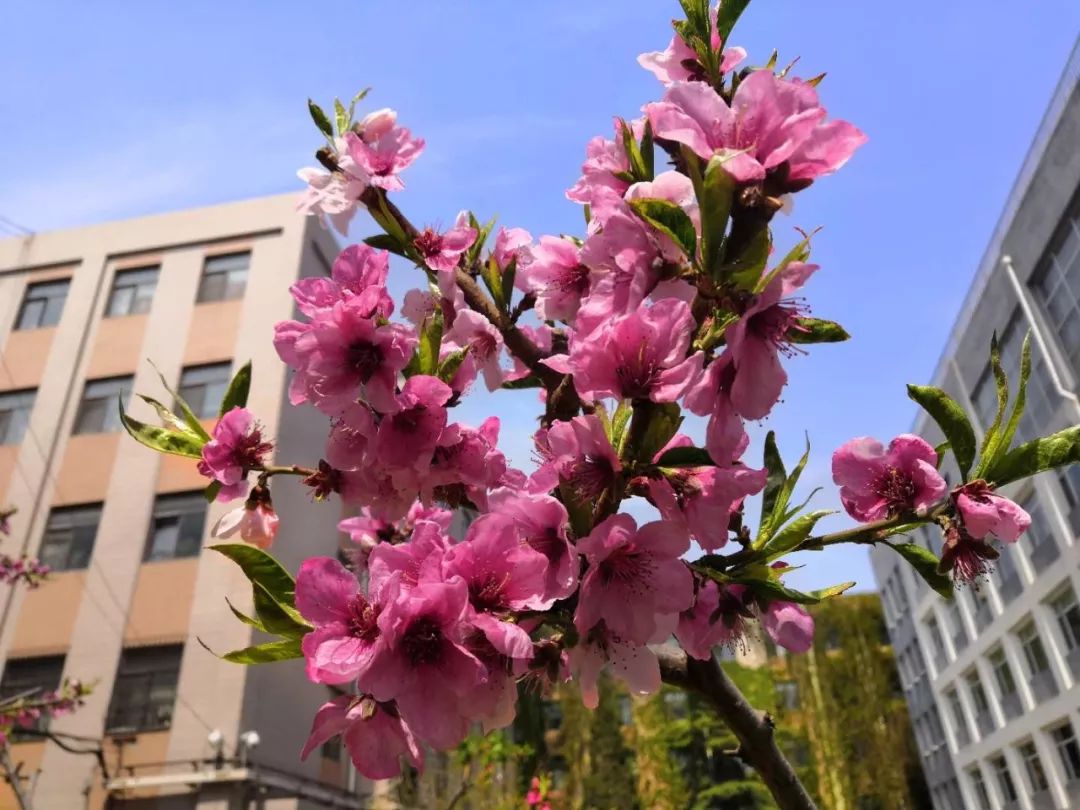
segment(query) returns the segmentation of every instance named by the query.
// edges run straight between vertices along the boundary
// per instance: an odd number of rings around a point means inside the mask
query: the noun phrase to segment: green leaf
[[[168,429],[190,434],[191,432],[184,421],[161,403],[157,400],[151,397],[139,394],[139,398],[154,408],[160,418]]]
[[[348,116],[350,123],[353,119],[356,105],[366,97],[372,88],[368,87],[361,90],[351,100],[348,110]]]
[[[804,262],[810,257],[810,239],[816,231],[806,236],[791,249],[769,273],[761,275],[753,279],[754,284],[752,288],[753,292],[759,293],[765,290],[774,279],[780,273],[789,265],[794,262]],[[763,268],[768,257],[761,262]]]
[[[997,405],[994,419],[986,431],[980,450],[980,466],[992,455],[987,451],[996,445],[998,432],[1004,419],[1009,399],[1009,390],[1008,379],[1001,362],[1001,354],[996,332],[992,336],[991,342],[990,363],[995,380],[997,400]]]
[[[238,564],[250,582],[259,584],[279,605],[295,610],[295,583],[288,571],[273,557],[258,547],[242,544],[220,544],[209,547]]]
[[[236,407],[246,407],[250,390],[252,370],[251,362],[247,361],[236,373],[231,380],[221,403],[218,414],[219,418]]]
[[[726,44],[729,34],[743,12],[749,4],[750,0],[724,0],[720,5],[717,13],[716,32],[721,42],[722,46]]]
[[[509,306],[510,292],[502,273],[493,254],[487,262],[481,265],[481,276],[499,309],[505,312]]]
[[[955,590],[952,581],[949,577],[938,570],[939,560],[932,552],[922,546],[912,543],[895,544],[889,543],[887,545],[903,557],[926,582],[929,586],[943,597],[949,599],[953,598]]]
[[[233,663],[252,665],[302,658],[301,642],[300,638],[289,639],[269,642],[226,653],[219,657]]]
[[[683,420],[679,406],[675,403],[650,403],[649,407],[651,415],[645,433],[637,450],[637,457],[639,461],[650,462],[663,447],[668,443],[678,430]]]
[[[985,472],[985,478],[1000,487],[1017,480],[1035,475],[1041,472],[1074,463],[1080,462],[1080,425],[1076,425],[1049,436],[1022,444],[1003,455]]]
[[[384,194],[377,195],[378,211],[374,211],[369,208],[369,213],[384,230],[388,234],[398,241],[403,247],[411,244],[410,240],[400,224],[389,209]]]
[[[835,510],[818,510],[798,517],[778,531],[774,535],[764,546],[770,560],[796,549],[809,537],[817,522],[828,515],[835,514]]]
[[[821,601],[819,597],[792,589],[785,586],[777,579],[765,579],[749,578],[734,580],[752,589],[757,595],[765,597],[769,601],[786,601],[801,604],[815,604]]]
[[[309,112],[312,118],[320,132],[329,139],[333,138],[334,132],[330,121],[326,114],[313,100],[309,98],[308,103]]]
[[[252,583],[255,610],[260,621],[267,632],[288,638],[297,638],[301,637],[313,629],[308,623],[302,620],[297,612],[282,605],[271,595],[263,585],[256,581]]]
[[[427,375],[436,375],[443,331],[443,321],[441,309],[437,307],[424,321],[421,328],[417,347],[414,354],[403,373],[408,377],[418,374]]]
[[[184,399],[169,385],[161,371],[152,363],[150,364],[158,375],[162,385],[165,389],[173,398],[187,427],[196,435],[200,437],[205,441],[209,441],[211,437],[201,423],[199,419],[192,411]]]
[[[122,399],[118,398],[118,404],[121,421],[128,433],[138,442],[159,452],[191,458],[200,459],[204,441],[188,432],[179,432],[152,425],[148,425],[128,416],[124,411]]]
[[[693,467],[716,466],[708,452],[704,449],[696,447],[684,447],[669,448],[656,462],[658,466],[671,468],[682,467]]]
[[[770,430],[765,437],[763,463],[767,473],[766,485],[763,494],[759,527],[764,527],[769,517],[774,511],[776,502],[787,476],[784,464],[777,447],[775,432]]]
[[[268,632],[266,627],[256,618],[248,616],[236,608],[226,596],[225,600],[230,610],[240,621],[264,632]]]
[[[723,168],[724,161],[718,156],[713,156],[706,167],[699,194],[702,227],[702,259],[706,272],[713,277],[717,277],[723,261],[722,244],[727,227],[736,185],[734,178]]]
[[[786,337],[791,343],[800,344],[829,343],[846,341],[851,338],[843,327],[833,321],[815,318],[801,317],[795,319],[795,323],[787,330]]]
[[[204,497],[208,502],[213,503],[216,499],[222,487],[221,482],[214,480],[209,483],[209,484],[204,491]]]
[[[338,134],[343,135],[348,129],[351,123],[350,116],[346,109],[340,100],[336,98],[334,100],[335,120]]]
[[[468,348],[464,348],[456,351],[448,355],[439,363],[436,374],[439,379],[449,384],[457,372],[468,353]]]
[[[625,449],[625,443],[628,436],[627,430],[633,411],[632,406],[628,400],[621,400],[611,418],[611,442],[617,453],[622,457]]]
[[[944,435],[949,442],[959,467],[962,479],[967,481],[976,450],[976,440],[973,428],[963,410],[947,393],[937,387],[908,384],[907,388],[909,397],[926,410],[938,425]]]
[[[539,377],[533,374],[530,374],[525,377],[519,379],[503,382],[500,388],[504,390],[519,390],[543,387],[543,384]]]
[[[975,476],[980,477],[1009,451],[1016,433],[1026,405],[1027,387],[1031,372],[1031,334],[1029,329],[1022,346],[1020,375],[1017,395],[1008,421],[1003,430],[997,432],[993,441],[989,441],[989,432],[984,442]]]
[[[576,538],[583,538],[591,531],[592,518],[590,505],[580,501],[570,487],[560,482],[558,489],[560,498],[567,510],[571,528]]]
[[[831,598],[838,596],[856,585],[855,581],[850,581],[842,583],[822,589],[811,591],[810,594],[820,600]]]
[[[934,450],[937,457],[936,469],[940,470],[944,461],[945,456],[951,447],[950,442],[945,440],[935,447]]]
[[[646,177],[651,181],[654,177],[655,169],[654,136],[650,120],[646,118],[643,130],[643,134],[640,147],[640,152],[644,167]]]
[[[635,180],[647,181],[653,178],[648,174],[644,159],[633,133],[632,129],[623,119],[619,119],[624,149],[631,168],[631,172]]]
[[[666,200],[656,199],[635,199],[628,202],[632,209],[652,227],[670,237],[675,243],[691,260],[695,259],[697,234],[690,216],[680,206]]]
[[[720,277],[727,280],[740,289],[754,291],[763,275],[772,247],[771,235],[768,227],[763,227],[754,234],[750,241],[738,256],[731,260],[725,255],[725,263],[720,269]]]
[[[363,242],[373,248],[380,250],[385,250],[402,257],[408,257],[405,247],[394,236],[384,233],[364,238]]]
[[[770,431],[771,447],[768,436],[766,440],[766,467],[768,474],[761,521],[758,533],[753,544],[754,549],[764,546],[790,515],[787,511],[791,496],[808,461],[810,450],[809,439],[806,443],[806,449],[795,467],[789,475],[783,473],[784,467],[775,443],[775,435]],[[770,485],[783,474],[783,479],[770,490]],[[770,506],[766,512],[766,505]]]

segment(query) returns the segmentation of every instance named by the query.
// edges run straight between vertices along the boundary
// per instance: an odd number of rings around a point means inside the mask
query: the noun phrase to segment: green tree
[[[629,697],[623,690],[616,687],[606,675],[601,678],[599,686],[599,705],[591,717],[590,750],[590,766],[583,780],[585,806],[590,810],[629,810],[640,807],[636,787],[634,753],[627,744],[624,734],[623,708]]]

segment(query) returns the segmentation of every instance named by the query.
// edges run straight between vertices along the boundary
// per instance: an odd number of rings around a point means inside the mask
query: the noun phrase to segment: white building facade
[[[1028,510],[1033,520],[1030,531],[1015,545],[1004,548],[990,580],[947,601],[932,592],[892,551],[876,547],[871,554],[926,776],[936,809],[991,808],[1002,809],[1080,808],[1080,465],[1023,482],[1005,492]],[[1019,440],[1024,441],[1080,422],[1080,148],[1080,42],[1071,57],[1004,209],[932,381],[971,412],[979,438],[996,411],[996,391],[988,360],[992,333],[997,332],[1007,373],[1016,381],[1023,336],[1031,329],[1033,369]],[[935,444],[943,440],[932,421],[922,415],[913,430]],[[941,549],[940,531],[924,529],[914,539],[939,554]],[[957,482],[956,470],[944,468],[951,482]]]

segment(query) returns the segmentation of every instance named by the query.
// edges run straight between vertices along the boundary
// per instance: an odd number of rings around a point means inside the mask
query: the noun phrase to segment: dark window
[[[1048,244],[1046,251],[1032,277],[1031,285],[1043,303],[1051,325],[1058,333],[1063,348],[1076,369],[1080,372],[1080,192],[1074,198]]]
[[[1007,802],[1014,802],[1018,801],[1018,794],[1007,761],[1003,755],[999,755],[990,761],[1003,799]]]
[[[15,329],[20,330],[33,329],[54,326],[59,322],[71,281],[66,279],[58,281],[44,282],[29,285],[26,290],[16,324]]]
[[[978,802],[978,810],[991,810],[992,806],[990,800],[987,788],[981,772],[977,766],[969,770],[969,778],[971,782],[973,791]]]
[[[978,672],[972,670],[965,678],[971,698],[976,714],[989,713],[989,704],[979,676]]]
[[[15,659],[6,661],[0,685],[0,700],[9,700],[18,697],[32,698],[57,689],[61,683],[64,664],[64,655],[35,658]],[[47,727],[48,718],[42,715],[26,727],[42,731]],[[17,729],[14,735],[18,736]]]
[[[101,515],[101,505],[94,505],[53,509],[50,513],[39,552],[40,560],[55,571],[80,570],[88,567],[92,552]]]
[[[116,272],[106,311],[106,316],[112,317],[147,313],[150,309],[158,278],[159,270],[157,266]]]
[[[36,394],[35,390],[0,392],[0,445],[20,443],[28,425]]]
[[[1050,733],[1061,760],[1068,781],[1080,780],[1080,748],[1071,722],[1066,721],[1061,725],[1053,729]]]
[[[1047,671],[1050,665],[1046,652],[1034,623],[1032,622],[1024,626],[1017,634],[1021,644],[1026,662],[1031,675]]]
[[[201,548],[207,508],[207,502],[202,493],[160,496],[155,500],[152,518],[143,560],[150,561],[196,556]]]
[[[201,419],[215,417],[230,382],[231,363],[225,363],[199,366],[182,369],[178,394],[187,402],[195,416]]]
[[[1080,607],[1077,603],[1075,595],[1072,589],[1068,588],[1050,601],[1050,607],[1054,614],[1056,619],[1067,649],[1070,652],[1080,647]]]
[[[122,653],[108,715],[107,730],[129,729],[135,731],[166,729],[171,725],[183,648],[178,645],[127,649]]]
[[[205,302],[235,299],[242,297],[245,289],[250,261],[250,252],[238,253],[208,257],[205,262],[203,272],[198,291],[197,302]]]
[[[126,405],[130,398],[133,381],[131,376],[87,381],[76,418],[73,434],[112,432],[121,429],[117,399]]]
[[[998,686],[999,693],[1002,698],[1016,693],[1016,684],[1010,667],[1003,650],[1000,647],[989,654],[988,659],[993,670],[995,680]]]
[[[1024,762],[1026,773],[1033,792],[1038,792],[1047,790],[1049,786],[1047,778],[1033,741],[1028,741],[1021,745],[1018,750]]]

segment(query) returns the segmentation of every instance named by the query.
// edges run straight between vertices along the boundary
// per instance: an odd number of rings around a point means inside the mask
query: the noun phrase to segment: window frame
[[[242,299],[245,293],[250,270],[252,251],[250,249],[205,256],[196,296],[196,304]],[[243,268],[229,267],[218,268],[213,265],[219,263],[223,264],[241,257],[246,257],[246,262]],[[232,274],[242,275],[242,282],[238,283],[232,278]],[[217,280],[224,276],[223,282]],[[216,288],[220,283],[220,290]]]
[[[1023,762],[1028,783],[1033,792],[1038,793],[1049,789],[1049,780],[1033,739],[1029,739],[1020,743],[1016,747],[1017,752]],[[1041,781],[1041,785],[1037,785],[1035,781]]]
[[[1080,647],[1080,604],[1077,600],[1075,590],[1071,586],[1067,586],[1047,600],[1047,606],[1053,615],[1067,652],[1071,653]],[[1074,615],[1072,619],[1068,618],[1070,614]],[[1061,607],[1063,602],[1068,603]]]
[[[29,427],[30,417],[36,402],[37,388],[26,388],[0,392],[0,446],[13,446],[21,443]],[[11,407],[5,407],[5,401],[11,401],[15,404]],[[20,400],[25,401],[26,405],[20,405]]]
[[[232,360],[182,367],[176,391],[181,399],[185,400],[197,418],[202,419],[216,418],[220,404],[223,399],[232,378]],[[191,380],[185,381],[185,375],[194,375],[223,369],[224,375],[221,379]],[[191,389],[199,388],[200,402],[193,402]],[[208,397],[206,393],[221,390],[219,395]]]
[[[103,317],[108,318],[147,314],[150,310],[155,294],[160,272],[160,263],[144,266],[119,269],[114,274]],[[129,290],[132,291],[121,311],[117,311],[118,294]],[[136,280],[140,276],[150,279],[148,281]]]
[[[4,662],[3,672],[0,676],[0,699],[7,699],[36,690],[34,694],[57,690],[63,682],[63,674],[66,661],[65,654],[11,658]],[[21,727],[44,732],[48,728],[49,714],[44,712],[29,724]],[[12,667],[18,668],[27,665],[40,667],[38,672],[31,672],[21,676],[16,684],[10,684]],[[18,725],[8,733],[18,741],[20,736]],[[43,679],[42,674],[49,675]]]
[[[85,380],[82,394],[72,427],[71,435],[84,435],[119,432],[122,427],[119,414],[111,398],[120,395],[126,408],[132,396],[134,379],[132,374]],[[105,392],[91,397],[93,386],[100,386]],[[109,383],[117,384],[109,390]],[[99,420],[97,409],[101,408]]]
[[[55,279],[30,283],[26,286],[12,331],[24,331],[55,327],[62,317],[71,284],[71,277]],[[34,296],[35,292],[39,292],[51,288],[57,288],[63,286],[63,294],[51,296]],[[41,304],[39,313],[33,317],[33,323],[27,322],[29,307],[36,304]]]
[[[130,730],[136,733],[171,729],[178,692],[179,680],[185,649],[183,644],[146,647],[129,647],[122,650],[106,716],[106,731]],[[168,700],[154,697],[155,691],[162,690],[172,694]],[[119,724],[118,719],[133,721]]]
[[[1033,619],[1029,620],[1016,630],[1016,636],[1023,652],[1025,663],[1029,670],[1029,674],[1033,676],[1049,670],[1051,666],[1050,660],[1037,627]],[[1035,666],[1041,655],[1042,664],[1037,670]]]
[[[38,549],[37,555],[42,562],[48,564],[53,572],[78,571],[88,569],[91,564],[102,517],[104,503],[94,503],[56,507],[50,510]],[[64,557],[63,563],[55,562],[48,549],[50,544],[57,545],[50,538],[50,534],[59,534],[66,531]],[[95,514],[91,532],[86,531],[92,524],[88,521],[76,521],[68,525],[54,525],[54,521],[61,521],[65,515]],[[73,557],[77,551],[85,553],[85,558],[78,556],[74,558],[77,562],[73,565]],[[78,535],[79,530],[84,530],[82,536]],[[80,542],[85,548],[80,547]]]
[[[1004,753],[1000,753],[989,760],[997,782],[1000,793],[1006,802],[1015,802],[1019,800],[1019,794],[1016,788],[1015,781],[1012,776],[1010,767]],[[1008,787],[1006,790],[1006,783]]]
[[[1007,656],[1002,646],[998,646],[987,653],[987,660],[991,667],[1000,698],[1004,698],[1018,693],[1018,687]],[[1007,681],[1011,688],[1007,692],[1004,687],[1003,681]],[[999,660],[995,664],[995,659]]]
[[[142,559],[143,564],[196,557],[201,553],[208,509],[208,504],[203,493],[200,491],[162,494],[155,496],[145,540]],[[158,522],[173,518],[177,518],[178,535],[173,545],[172,553],[168,555],[153,555],[155,548],[154,543],[159,529]],[[194,515],[194,510],[182,510],[181,506],[197,504],[201,507],[198,520],[198,531],[189,539],[194,543],[187,552],[179,553],[184,525],[184,520]],[[189,528],[195,524],[193,520],[188,523]]]
[[[1055,726],[1048,729],[1048,733],[1058,754],[1067,781],[1072,782],[1080,780],[1080,739],[1078,739],[1071,719],[1067,719]],[[1060,734],[1063,730],[1067,734]]]

